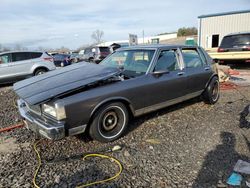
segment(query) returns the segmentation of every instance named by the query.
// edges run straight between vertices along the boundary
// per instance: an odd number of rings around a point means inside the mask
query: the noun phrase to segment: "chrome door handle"
[[[207,71],[210,70],[210,67],[205,67],[206,72]]]
[[[177,75],[180,76],[185,74],[185,72],[178,72]]]

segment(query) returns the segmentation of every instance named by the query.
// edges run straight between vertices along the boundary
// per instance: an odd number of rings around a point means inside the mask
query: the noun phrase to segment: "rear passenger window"
[[[30,58],[33,59],[38,58],[42,56],[42,53],[40,52],[30,52]]]
[[[91,52],[91,49],[90,48],[86,48],[84,52],[84,54],[87,54]]]
[[[203,62],[203,63],[208,64],[206,57],[202,49],[199,49],[199,53],[201,58]]]
[[[170,50],[166,51],[162,51],[159,56],[158,60],[156,64],[154,72],[155,71],[160,71],[165,70],[174,71],[179,69],[178,62],[177,57],[176,59],[176,54],[175,50]]]
[[[203,63],[197,50],[195,49],[182,49],[182,52],[185,65],[186,68],[191,68],[202,67],[203,65]]]
[[[17,53],[12,53],[12,62],[21,61],[30,59],[30,53],[28,52],[15,52]]]

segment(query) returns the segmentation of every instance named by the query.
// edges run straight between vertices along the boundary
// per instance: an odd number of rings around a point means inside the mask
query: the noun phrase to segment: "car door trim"
[[[202,94],[203,90],[202,90],[200,91],[199,91],[185,95],[181,97],[174,99],[170,100],[160,103],[149,106],[141,109],[135,110],[135,116],[139,116],[150,112],[155,111],[159,109],[163,108],[179,103],[187,100],[198,96]]]

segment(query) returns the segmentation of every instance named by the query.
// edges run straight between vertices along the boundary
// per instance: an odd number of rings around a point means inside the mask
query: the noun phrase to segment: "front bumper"
[[[57,140],[61,139],[65,137],[65,127],[63,123],[58,123],[43,117],[36,114],[36,115],[30,112],[25,102],[21,99],[20,98],[17,102],[18,104],[18,108],[21,115],[24,119],[25,124],[27,128],[42,136],[52,140]]]

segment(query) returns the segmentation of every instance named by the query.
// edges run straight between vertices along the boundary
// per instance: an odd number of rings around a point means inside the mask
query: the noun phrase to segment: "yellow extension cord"
[[[106,182],[111,181],[118,177],[121,173],[123,169],[121,163],[116,159],[112,157],[105,155],[101,154],[97,154],[93,153],[94,154],[88,154],[83,157],[83,161],[84,160],[89,157],[98,157],[106,159],[110,159],[111,161],[116,163],[119,167],[119,172],[118,172],[113,176],[109,178],[102,180],[101,180],[94,182],[83,184],[76,187],[78,188],[82,188],[87,187],[92,185],[101,184]],[[37,159],[38,163],[37,168],[34,174],[33,180],[33,184],[35,188],[41,188],[37,185],[36,180],[37,176],[41,166],[41,157],[37,149],[37,146],[40,141],[41,140],[37,141],[36,141],[33,146],[35,153],[36,151]]]

